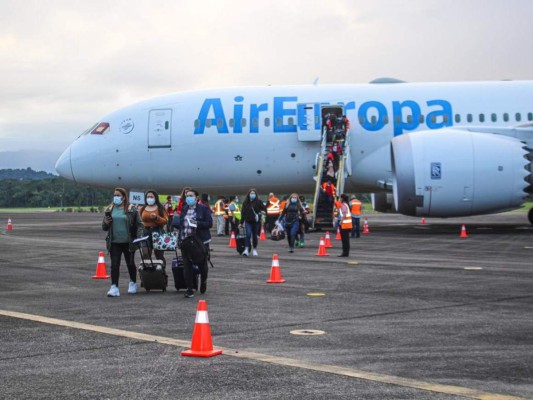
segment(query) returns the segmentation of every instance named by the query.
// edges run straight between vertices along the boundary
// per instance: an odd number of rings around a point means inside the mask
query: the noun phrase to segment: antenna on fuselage
[[[318,77],[313,81],[313,85],[317,85],[319,80],[319,77]]]

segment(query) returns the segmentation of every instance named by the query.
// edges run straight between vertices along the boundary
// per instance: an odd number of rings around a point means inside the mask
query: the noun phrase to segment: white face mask
[[[155,198],[150,197],[148,198],[147,199],[147,204],[150,205],[154,205],[156,202]]]

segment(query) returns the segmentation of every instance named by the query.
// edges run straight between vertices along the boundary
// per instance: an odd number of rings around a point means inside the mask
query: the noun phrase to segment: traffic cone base
[[[327,253],[325,244],[324,239],[322,236],[320,239],[318,253],[317,251],[316,256],[330,256]]]
[[[232,231],[231,233],[230,242],[228,246],[230,248],[235,248],[237,247],[235,235],[235,232]]]
[[[202,357],[207,358],[222,354],[222,350],[217,350],[213,349],[210,327],[207,309],[207,303],[203,300],[199,300],[195,323],[192,336],[191,349],[180,352],[182,356],[197,357]]]
[[[104,258],[104,253],[99,251],[99,255],[96,270],[96,274],[91,278],[94,279],[108,279],[111,277],[107,274],[106,270],[106,266]]]
[[[265,282],[269,284],[284,283],[287,281],[283,279],[282,278],[281,272],[279,264],[278,256],[279,255],[275,254],[273,256],[271,270],[270,279]]]
[[[330,236],[329,231],[326,231],[325,240],[325,247],[328,248],[333,248],[330,238]]]
[[[335,240],[341,240],[340,228],[338,226],[336,235]]]

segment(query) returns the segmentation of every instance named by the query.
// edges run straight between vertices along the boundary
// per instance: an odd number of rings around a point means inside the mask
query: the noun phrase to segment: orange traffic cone
[[[104,253],[99,251],[99,255],[97,264],[96,269],[96,274],[91,278],[94,279],[106,279],[110,278],[106,271],[106,266],[104,258]]]
[[[330,238],[330,236],[329,231],[326,231],[325,240],[325,247],[328,248],[333,248]]]
[[[259,239],[262,240],[267,240],[265,233],[264,227],[262,224],[261,228],[260,235]]]
[[[235,232],[232,231],[229,244],[228,247],[231,248],[235,248],[237,247],[235,235]]]
[[[461,232],[460,237],[462,238],[466,238],[468,237],[465,226],[463,223],[461,230]]]
[[[283,279],[282,278],[281,272],[279,264],[278,256],[279,255],[275,254],[273,256],[271,270],[270,279],[265,282],[270,284],[277,283],[284,283],[287,281]]]
[[[425,224],[426,222],[425,218],[423,217],[422,216],[421,224]]]
[[[13,229],[12,221],[11,218],[8,218],[7,229],[7,231],[12,231]]]
[[[316,255],[317,256],[329,256],[329,254],[327,254],[326,248],[324,240],[324,237],[321,237],[320,239],[318,251]]]
[[[222,354],[222,350],[214,350],[213,347],[210,328],[207,308],[207,304],[205,300],[200,300],[198,304],[191,345],[191,349],[189,350],[182,351],[181,356],[200,357],[211,357]]]
[[[337,227],[337,231],[335,239],[337,240],[341,240],[340,229],[340,227]]]
[[[365,218],[363,228],[363,232],[361,233],[365,234],[369,234],[370,233],[367,218]]]

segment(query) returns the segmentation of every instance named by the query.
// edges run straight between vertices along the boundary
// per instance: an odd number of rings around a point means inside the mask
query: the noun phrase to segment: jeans
[[[300,224],[299,221],[295,221],[294,223],[290,224],[286,224],[285,227],[287,235],[288,242],[289,244],[289,248],[293,249],[295,241],[296,235],[298,233]]]
[[[217,218],[217,235],[223,235],[225,232],[225,220],[224,215],[218,215]]]
[[[360,235],[360,217],[353,217],[352,215],[352,223],[353,227],[352,228],[351,235],[352,237],[356,236],[359,237]]]
[[[187,288],[187,292],[192,293],[194,290],[194,276],[193,267],[191,259],[191,254],[181,248],[181,252],[183,261],[183,265],[184,269],[183,270],[184,278]],[[198,264],[200,270],[201,278],[201,282],[206,282],[207,280],[208,274],[207,257],[202,263]]]
[[[131,282],[136,282],[137,269],[134,263],[134,253],[130,252],[129,243],[111,243],[110,253],[111,259],[111,280],[113,285],[118,285],[120,269],[121,256],[124,255],[130,278]]]
[[[260,223],[256,222],[257,223],[253,223],[245,222],[245,229],[246,233],[245,242],[245,247],[250,249],[250,245],[253,244],[253,248],[257,248],[258,242],[258,236],[260,229]]]

